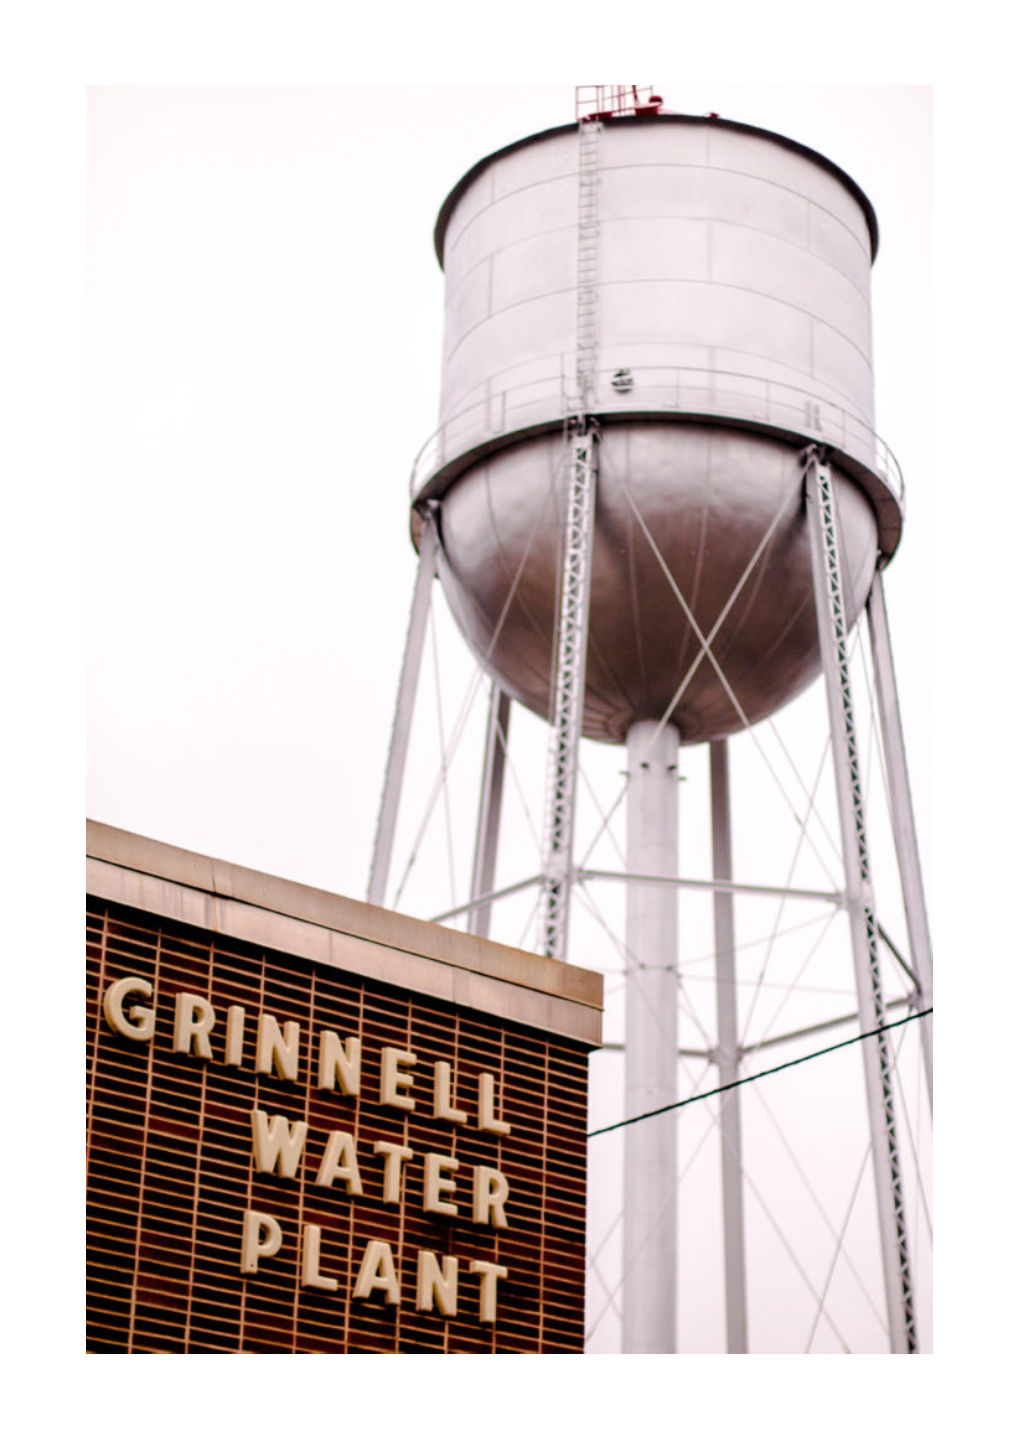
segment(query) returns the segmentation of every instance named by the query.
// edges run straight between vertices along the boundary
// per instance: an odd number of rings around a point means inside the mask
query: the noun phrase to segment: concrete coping
[[[301,884],[186,850],[91,820],[87,821],[87,890],[90,895],[306,959],[596,1046],[600,1045],[604,978],[600,974]]]

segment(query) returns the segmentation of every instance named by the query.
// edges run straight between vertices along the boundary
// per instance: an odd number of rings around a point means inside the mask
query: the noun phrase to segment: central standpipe
[[[726,740],[710,742],[710,763],[714,881],[724,883],[714,894],[714,912],[718,1046],[716,1052],[720,1087],[734,1087],[740,1077],[740,1054],[736,992],[734,896],[726,884],[733,881],[728,750]],[[726,1306],[727,1352],[736,1354],[748,1352],[742,1161],[741,1106],[739,1091],[734,1089],[720,1097],[724,1263]]]
[[[625,1128],[624,1173],[623,1352],[628,1353],[675,1353],[676,1347],[677,1212],[677,1119],[674,1111]],[[677,888],[667,885],[643,885],[632,879],[627,888],[626,949],[625,1116],[637,1116],[677,1101]],[[674,726],[639,720],[628,729],[627,871],[630,876],[678,877],[678,775],[679,733]]]

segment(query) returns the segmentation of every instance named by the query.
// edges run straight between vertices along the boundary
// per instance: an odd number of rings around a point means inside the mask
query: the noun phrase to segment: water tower
[[[716,117],[668,113],[658,97],[630,86],[579,89],[576,120],[511,144],[473,166],[442,204],[434,236],[447,290],[440,426],[414,465],[411,529],[421,561],[368,893],[383,901],[431,583],[437,573],[461,631],[494,682],[473,878],[472,929],[487,929],[510,706],[516,701],[550,723],[539,951],[563,958],[569,919],[578,749],[582,736],[627,747],[627,951],[641,966],[627,978],[625,1117],[639,1116],[677,1101],[678,748],[710,746],[720,1085],[739,1078],[734,988],[730,806],[726,738],[763,720],[824,673],[835,767],[860,1033],[872,1147],[888,1329],[892,1351],[916,1351],[916,1322],[847,643],[855,618],[867,613],[889,775],[890,801],[917,992],[931,1097],[931,958],[882,591],[882,571],[901,539],[902,483],[894,458],[874,431],[869,274],[879,239],[874,209],[857,184],[824,156],[780,135]],[[624,1351],[674,1351],[676,1115],[668,1111],[626,1131]],[[745,1350],[739,1091],[723,1104],[723,1201],[729,1350]]]

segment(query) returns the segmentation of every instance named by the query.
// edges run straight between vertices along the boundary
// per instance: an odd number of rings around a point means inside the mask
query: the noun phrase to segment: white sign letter
[[[477,1165],[474,1169],[473,1186],[473,1221],[478,1224],[491,1226],[497,1229],[506,1229],[508,1225],[504,1208],[504,1204],[508,1196],[508,1181],[497,1169]]]
[[[358,1096],[360,1087],[361,1042],[359,1037],[350,1037],[343,1044],[335,1031],[323,1030],[319,1036],[319,1056],[318,1089],[333,1090],[339,1080],[341,1092],[349,1096]]]
[[[479,1129],[499,1135],[508,1135],[511,1131],[509,1124],[495,1116],[495,1079],[492,1073],[485,1072],[480,1075],[478,1087],[478,1123]]]
[[[269,1074],[274,1068],[279,1079],[297,1081],[300,1047],[300,1025],[295,1021],[286,1021],[282,1033],[275,1016],[263,1012],[259,1017],[257,1047],[256,1072]]]
[[[310,1223],[304,1225],[302,1241],[302,1260],[301,1285],[326,1291],[337,1291],[339,1284],[337,1278],[323,1277],[320,1272],[321,1227]]]
[[[252,1210],[246,1210],[243,1215],[243,1225],[240,1269],[242,1273],[257,1273],[259,1258],[275,1256],[282,1242],[282,1233],[279,1223],[272,1216]]]
[[[379,1240],[370,1240],[367,1245],[353,1293],[355,1299],[369,1298],[373,1291],[380,1290],[384,1293],[384,1300],[392,1306],[400,1303],[400,1289],[389,1244]]]
[[[245,1009],[237,1005],[233,1005],[228,1008],[226,1033],[224,1053],[224,1064],[230,1066],[240,1066],[242,1062],[245,1024]]]
[[[418,1256],[416,1310],[420,1312],[432,1312],[434,1301],[438,1303],[438,1310],[443,1316],[456,1317],[457,1310],[458,1258],[451,1256],[444,1257],[441,1268],[437,1257],[432,1251],[422,1250]]]
[[[479,1310],[479,1319],[482,1323],[494,1324],[496,1319],[497,1279],[505,1279],[508,1275],[507,1267],[497,1264],[473,1259],[470,1265],[470,1271],[481,1275]]]
[[[363,1196],[363,1188],[358,1167],[354,1139],[348,1132],[334,1131],[330,1136],[316,1179],[315,1186],[329,1186],[336,1180],[346,1181],[348,1194],[354,1196]]]
[[[383,1202],[390,1204],[399,1204],[402,1175],[402,1163],[411,1159],[414,1154],[412,1149],[397,1143],[378,1139],[374,1144],[374,1152],[385,1157]]]
[[[213,1057],[209,1034],[215,1024],[215,1011],[207,998],[181,991],[176,997],[173,1043],[173,1051],[187,1054],[193,1051],[195,1055],[208,1060]]]
[[[415,1053],[390,1047],[383,1047],[381,1055],[380,1103],[413,1112],[415,1105],[413,1098],[402,1094],[402,1089],[413,1087],[414,1079],[411,1074],[399,1070],[401,1065],[414,1066],[417,1058]]]
[[[121,1007],[126,994],[137,993],[147,998],[152,998],[153,988],[149,982],[139,977],[124,977],[113,983],[106,991],[103,1004],[104,1015],[112,1030],[132,1040],[142,1041],[151,1039],[154,1035],[155,1013],[151,1008],[132,1006],[126,1018]]]
[[[270,1119],[263,1111],[256,1109],[252,1111],[253,1147],[256,1169],[263,1172],[273,1172],[275,1168],[281,1177],[294,1178],[300,1160],[308,1128],[307,1123],[303,1121],[293,1123],[293,1131],[287,1118],[281,1115],[274,1116]]]
[[[434,1116],[438,1119],[463,1124],[468,1120],[467,1113],[454,1107],[452,1094],[453,1088],[450,1062],[438,1061],[435,1063],[434,1096]]]
[[[455,1171],[460,1167],[456,1158],[428,1152],[425,1157],[424,1172],[424,1211],[447,1216],[456,1216],[458,1212],[457,1204],[441,1200],[441,1193],[453,1193],[456,1188],[456,1182],[441,1175],[442,1171]]]

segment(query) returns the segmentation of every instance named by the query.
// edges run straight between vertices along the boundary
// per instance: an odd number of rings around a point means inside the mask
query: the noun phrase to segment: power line
[[[695,1102],[708,1099],[728,1091],[860,1042],[932,1014],[933,1007],[923,1010],[831,1046],[763,1071],[742,1078],[714,1089],[587,1133],[589,1139],[689,1105]]]

